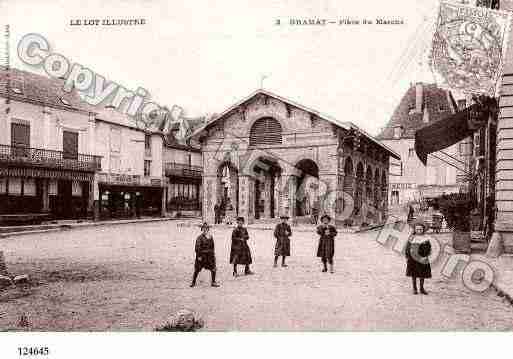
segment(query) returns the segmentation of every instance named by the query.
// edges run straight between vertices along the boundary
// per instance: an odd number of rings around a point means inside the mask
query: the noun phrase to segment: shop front
[[[131,218],[138,218],[142,216],[165,216],[166,212],[165,202],[166,198],[166,180],[162,178],[154,178],[135,175],[127,175],[99,173],[98,177],[99,203],[99,211],[100,219]]]

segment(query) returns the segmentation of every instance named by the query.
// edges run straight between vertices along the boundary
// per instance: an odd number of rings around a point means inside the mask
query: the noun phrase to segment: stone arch
[[[381,194],[382,199],[381,200],[386,203],[388,203],[388,178],[386,170],[383,170],[381,176],[381,190],[382,196]]]
[[[266,154],[263,154],[250,163],[251,179],[248,186],[249,196],[249,214],[254,216],[255,219],[266,218],[275,218],[279,216],[280,208],[280,203],[279,199],[281,187],[281,175],[283,170],[277,158]]]
[[[295,196],[295,206],[294,210],[295,216],[304,216],[311,215],[312,209],[315,207],[318,211],[320,207],[319,197],[320,193],[323,193],[320,187],[322,184],[319,180],[319,167],[313,159],[307,158],[303,158],[296,162],[294,166],[297,170],[295,177],[296,177]]]
[[[365,178],[364,167],[362,162],[357,163],[356,174],[356,189],[354,199],[355,215],[358,215],[362,207],[363,198],[364,184]]]
[[[350,156],[346,158],[344,166],[344,176],[353,176],[354,174],[353,162],[351,157]]]
[[[364,179],[364,167],[362,162],[360,162],[357,164],[356,173],[356,177],[360,179]]]
[[[353,199],[354,195],[354,167],[352,158],[348,156],[345,161],[344,166],[343,192],[349,196]],[[344,198],[343,203],[343,209],[345,210],[348,203]],[[352,205],[353,201],[352,200],[348,202]]]
[[[367,167],[366,174],[365,182],[366,186],[366,195],[367,203],[372,203],[373,191],[373,185],[374,177],[372,169],[370,165]]]
[[[379,168],[375,168],[374,183],[374,206],[377,208],[382,207],[380,206],[381,198],[380,181],[381,177],[380,176],[380,172]]]

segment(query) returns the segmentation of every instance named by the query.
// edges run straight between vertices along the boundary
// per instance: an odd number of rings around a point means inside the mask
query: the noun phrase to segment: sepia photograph
[[[303,341],[323,350],[336,345],[327,338],[338,332],[349,346],[355,333],[365,333],[361,347],[376,333],[423,333],[415,347],[437,334],[463,332],[467,349],[480,332],[512,332],[513,324],[513,0],[377,0],[346,1],[318,0],[209,1],[122,0],[100,1],[0,0],[0,346],[7,358],[136,357],[150,353],[128,349],[146,340],[172,347],[181,340],[211,356],[207,342],[220,340],[243,357],[248,346],[231,347],[240,337],[273,333],[281,350],[302,341],[297,336],[281,341],[279,335],[322,332],[322,343]],[[95,343],[73,355],[58,351],[59,344],[71,346],[59,333]],[[97,354],[106,332],[113,335],[111,345],[123,342],[127,353]]]

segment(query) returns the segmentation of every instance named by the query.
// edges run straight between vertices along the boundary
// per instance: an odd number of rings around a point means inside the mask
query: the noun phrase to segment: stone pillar
[[[279,200],[277,203],[278,212],[278,216],[285,215],[289,216],[292,220],[294,212],[292,204],[295,199],[295,177],[287,173],[281,175],[279,182],[276,186],[279,194]]]
[[[270,218],[271,212],[271,203],[273,194],[271,194],[271,175],[267,174],[264,177],[264,191],[263,195],[264,203],[264,210],[263,217],[266,218]]]
[[[276,175],[275,177],[274,184],[274,191],[273,196],[275,205],[274,206],[274,218],[278,218],[282,214],[281,207],[280,202],[281,204],[281,193],[280,189],[281,181],[281,176]]]
[[[217,200],[218,185],[218,181],[216,176],[204,176],[203,181],[203,209],[202,213],[203,221],[213,224],[215,219],[214,206]]]
[[[250,206],[249,199],[249,187],[250,189],[249,183],[250,179],[249,176],[241,175],[239,178],[239,187],[238,191],[239,199],[239,211],[238,216],[245,218],[245,223],[250,224],[254,222],[254,216],[249,215],[250,212],[249,207]]]
[[[336,215],[337,185],[337,174],[323,174],[321,173],[319,177],[319,181],[326,184],[326,191],[323,195],[321,192],[322,197],[319,201],[320,205],[319,211],[319,215],[328,214],[331,218],[336,219]]]

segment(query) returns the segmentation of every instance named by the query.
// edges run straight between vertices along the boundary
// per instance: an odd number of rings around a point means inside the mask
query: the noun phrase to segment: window
[[[147,156],[151,156],[151,135],[147,134],[145,136],[145,155]]]
[[[145,160],[144,163],[144,176],[150,176],[151,172],[151,160]]]
[[[29,152],[26,148],[30,147],[30,125],[26,123],[11,123],[11,145],[13,148],[12,150],[16,156],[24,156],[22,157],[28,156]]]
[[[269,117],[259,119],[255,122],[251,128],[250,133],[250,146],[259,145],[263,145],[282,144],[282,128],[280,123],[276,120]]]
[[[78,133],[74,132],[67,131],[63,131],[63,158],[66,159],[77,159],[78,157]]]
[[[411,115],[415,113],[416,113],[416,105],[414,104],[410,104],[408,109],[409,113],[409,115]]]
[[[414,157],[415,153],[415,149],[413,148],[409,148],[408,157]]]

